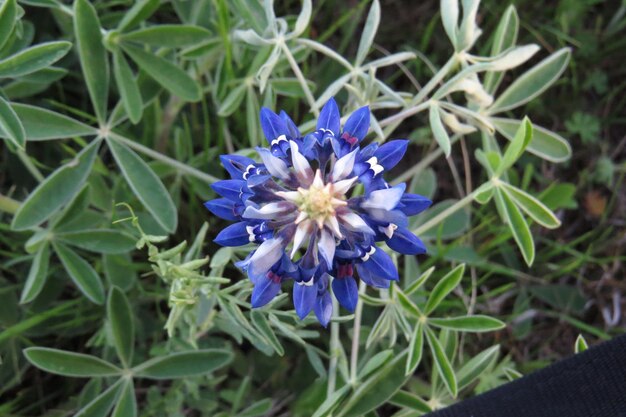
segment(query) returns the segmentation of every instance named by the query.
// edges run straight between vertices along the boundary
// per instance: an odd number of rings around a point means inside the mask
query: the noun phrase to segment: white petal
[[[341,180],[333,184],[333,191],[335,195],[345,195],[346,193],[354,184],[357,181],[358,177],[353,177],[353,178]]]
[[[313,172],[308,161],[299,151],[297,143],[290,140],[292,162],[296,175],[301,183],[307,185],[311,183],[313,176]]]
[[[361,217],[356,214],[352,212],[339,215],[339,218],[342,222],[345,227],[350,230],[370,234],[375,234],[374,232]]]
[[[315,176],[313,181],[311,185],[314,187],[319,188],[323,188],[324,186],[324,181],[323,181],[321,172],[319,169],[315,172]]]
[[[382,165],[378,164],[378,160],[376,157],[372,157],[365,162],[369,164],[370,168],[374,173],[374,175],[378,175],[380,173],[384,171],[384,167]]]
[[[302,194],[297,191],[279,191],[274,193],[276,194],[276,195],[290,202],[294,202],[298,200],[301,196],[301,195]]]
[[[289,178],[289,170],[287,164],[279,158],[272,155],[270,151],[262,148],[258,148],[257,151],[263,162],[266,168],[272,176],[285,180]]]
[[[404,192],[405,188],[404,184],[402,184],[391,188],[372,191],[367,198],[361,205],[363,208],[370,209],[377,209],[392,210],[396,207]]]
[[[272,202],[274,203],[269,203],[260,208],[260,209],[253,206],[248,206],[243,213],[242,217],[249,219],[272,219],[276,218],[279,213],[286,211],[290,206],[284,202]]]
[[[353,169],[357,150],[356,148],[355,150],[344,156],[335,162],[332,172],[331,177],[333,181],[338,181],[343,179],[350,175]]]
[[[342,234],[339,228],[339,224],[337,219],[335,216],[331,216],[326,218],[325,222],[325,226],[326,226],[334,233],[335,237],[339,238],[339,239],[343,238]]]
[[[329,268],[331,268],[335,252],[336,243],[334,238],[331,233],[325,230],[322,230],[321,235],[318,241],[318,248],[320,253],[327,263]]]
[[[311,221],[306,221],[301,223],[300,223],[296,229],[293,240],[293,247],[290,256],[292,260],[297,251],[301,246],[305,239],[309,237],[311,230]]]
[[[268,239],[261,244],[249,260],[249,270],[252,275],[258,275],[266,273],[280,259],[283,254],[283,247],[281,239]]]

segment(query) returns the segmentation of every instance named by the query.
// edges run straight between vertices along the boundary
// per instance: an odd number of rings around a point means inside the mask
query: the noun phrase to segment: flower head
[[[313,310],[321,323],[326,327],[332,312],[330,288],[340,304],[350,311],[354,310],[358,297],[355,275],[369,285],[381,288],[388,287],[390,281],[398,279],[398,273],[391,257],[376,244],[384,241],[392,249],[403,254],[416,255],[426,251],[422,241],[408,230],[408,217],[420,213],[431,205],[431,201],[423,196],[405,193],[405,184],[390,186],[382,176],[400,161],[407,148],[408,140],[394,140],[381,145],[373,143],[361,149],[360,144],[369,129],[369,107],[358,108],[347,120],[342,131],[337,103],[332,98],[322,109],[314,132],[302,136],[293,121],[283,111],[278,115],[264,107],[260,114],[261,125],[270,147],[257,149],[261,162],[239,155],[226,155],[219,158],[232,179],[215,182],[212,188],[222,197],[205,203],[206,207],[218,217],[236,222],[221,231],[214,241],[225,246],[238,246],[253,243],[260,245],[244,260],[238,263],[254,284],[251,303],[253,307],[264,306],[279,292],[283,281],[294,280],[293,298],[296,311],[302,319]],[[360,183],[362,192],[354,191]]]

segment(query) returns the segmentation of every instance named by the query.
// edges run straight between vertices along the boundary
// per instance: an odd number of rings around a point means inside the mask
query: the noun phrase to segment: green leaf
[[[413,294],[415,292],[424,285],[424,284],[432,274],[436,268],[432,267],[431,267],[420,275],[416,280],[409,285],[405,291],[406,296]]]
[[[111,417],[137,417],[137,404],[134,389],[133,379],[129,378],[124,380],[124,383],[120,390],[119,398],[117,399],[117,403]]]
[[[53,244],[56,253],[68,274],[83,294],[90,300],[95,303],[100,305],[104,303],[105,299],[104,289],[100,278],[92,266],[72,250],[61,244]]]
[[[405,374],[406,350],[380,368],[365,380],[358,384],[352,395],[348,398],[345,404],[336,414],[337,417],[359,417],[363,415],[383,404],[390,398],[404,385],[408,378]]]
[[[405,371],[405,375],[412,375],[417,368],[421,360],[423,352],[423,337],[424,331],[422,322],[418,321],[414,329],[413,335],[412,335],[408,349],[408,357],[406,363]]]
[[[393,291],[397,299],[400,306],[405,312],[415,317],[421,317],[422,313],[418,307],[415,304],[404,292],[400,287],[396,286]]]
[[[44,222],[60,208],[71,200],[81,189],[90,172],[99,148],[100,140],[94,140],[77,155],[75,159],[59,168],[42,182],[38,186],[21,205],[14,217],[11,225],[14,230],[25,230]]]
[[[153,26],[136,30],[132,32],[126,33],[120,36],[120,41],[130,41],[158,47],[168,47],[172,48],[190,46],[198,44],[207,41],[211,38],[211,32],[201,27],[188,25],[163,24],[161,25]]]
[[[17,14],[17,4],[16,0],[5,0],[0,8],[0,49],[4,46],[14,28]]]
[[[37,141],[68,138],[92,135],[97,135],[97,130],[91,127],[64,115],[49,110],[34,106],[23,104],[13,103],[12,107],[23,124],[27,141]]]
[[[524,191],[511,185],[506,183],[502,183],[501,188],[515,204],[527,214],[533,220],[547,228],[553,229],[560,226],[561,222],[551,210],[537,199]]]
[[[119,358],[126,367],[131,366],[134,346],[134,327],[133,316],[131,308],[127,298],[123,291],[116,287],[112,287],[109,296],[107,304],[107,316],[110,324],[115,348]]]
[[[240,106],[246,93],[247,89],[247,85],[242,82],[232,89],[220,104],[218,111],[218,116],[225,117],[229,116],[237,110]]]
[[[0,96],[0,132],[5,133],[1,136],[5,136],[18,148],[23,149],[25,144],[25,131],[23,126],[17,115],[9,103]]]
[[[421,398],[414,394],[406,391],[400,390],[389,400],[390,403],[404,409],[414,410],[423,413],[428,413],[432,411],[428,403]]]
[[[429,318],[428,323],[437,327],[466,332],[485,332],[494,331],[505,327],[505,323],[497,319],[488,316],[480,315],[475,315],[471,316],[467,316],[447,318]]]
[[[113,68],[115,80],[126,112],[129,118],[133,124],[137,124],[141,119],[143,111],[143,103],[138,84],[126,59],[121,51],[116,51],[113,55]]]
[[[533,125],[533,137],[527,148],[528,152],[532,153],[546,160],[553,162],[564,162],[570,158],[572,151],[570,146],[566,139],[557,134],[537,125]],[[513,139],[523,121],[503,118],[495,118],[493,117],[488,119],[494,126],[499,133],[509,140]]]
[[[468,210],[457,210],[442,221],[425,230],[420,233],[420,237],[425,240],[436,239],[449,239],[461,236],[470,228],[470,218]],[[415,217],[410,223],[412,230],[423,224],[457,203],[460,200],[454,199],[446,199],[435,204],[427,210]]]
[[[251,405],[243,410],[237,413],[237,417],[254,417],[263,416],[267,415],[272,408],[273,404],[272,399],[268,398],[256,402]]]
[[[122,377],[101,394],[74,415],[74,417],[106,417],[114,405],[120,395],[120,391],[124,388],[123,384],[125,380]]]
[[[31,265],[27,279],[21,294],[20,303],[23,304],[31,302],[40,292],[46,281],[49,264],[50,252],[49,244],[45,243],[38,249]]]
[[[509,227],[526,263],[530,266],[534,262],[535,251],[534,242],[529,228],[520,211],[511,200],[506,193],[502,192],[500,189],[496,189],[495,196],[498,199],[503,210],[502,214],[505,222]]]
[[[365,378],[385,364],[394,356],[393,349],[386,349],[378,353],[371,357],[359,371],[358,376],[361,380]]]
[[[118,25],[118,30],[123,31],[134,27],[149,18],[160,6],[160,0],[137,0],[129,10],[125,12],[123,17]]]
[[[493,196],[494,192],[494,185],[490,182],[482,185],[475,195],[474,200],[483,205],[489,202]]]
[[[198,101],[202,98],[202,93],[199,85],[183,70],[178,66],[173,63],[131,44],[122,43],[121,45],[124,50],[137,64],[140,68],[162,86],[173,94],[186,101]]]
[[[136,281],[136,273],[133,267],[133,263],[131,257],[127,254],[119,255],[103,254],[103,267],[106,278],[111,286],[116,286],[127,292]]]
[[[457,49],[458,39],[458,30],[459,8],[459,4],[458,0],[442,0],[440,6],[442,23],[445,31],[451,43],[455,50]]]
[[[588,344],[587,342],[582,335],[583,334],[579,334],[575,342],[575,353],[577,354],[586,351],[588,348]]]
[[[59,375],[74,377],[104,377],[120,375],[122,370],[112,364],[94,356],[90,355],[55,349],[42,347],[30,347],[23,351],[27,359],[35,366],[45,371]]]
[[[105,124],[108,101],[109,81],[109,66],[106,49],[104,47],[100,24],[95,7],[86,0],[77,0],[74,4],[74,29],[76,38],[78,53],[84,77],[90,97],[98,119],[101,124]]]
[[[263,337],[265,341],[269,345],[274,349],[279,356],[283,356],[285,352],[276,335],[272,329],[268,321],[263,313],[257,310],[252,310],[251,315],[252,321],[260,333]]]
[[[347,384],[342,387],[334,392],[318,407],[312,417],[325,417],[330,416],[339,404],[348,394],[352,388],[350,384]]]
[[[124,144],[112,139],[108,139],[107,143],[121,171],[133,192],[154,218],[159,225],[169,232],[175,231],[177,224],[177,211],[169,193],[153,170],[134,152]]]
[[[483,373],[495,360],[499,353],[500,347],[499,345],[495,345],[481,352],[465,363],[458,373],[458,385],[460,390],[466,387],[480,377]]]
[[[436,141],[443,151],[446,157],[450,156],[451,150],[451,144],[449,136],[441,120],[441,116],[439,106],[436,104],[431,104],[429,108],[429,120],[432,132]]]
[[[426,334],[429,346],[435,362],[436,368],[450,394],[455,398],[456,398],[458,391],[457,381],[456,376],[448,358],[441,344],[433,332],[426,326]]]
[[[378,0],[374,0],[371,5],[363,31],[362,31],[355,61],[355,66],[360,66],[364,61],[373,43],[373,41],[379,26],[381,15],[380,5]]]
[[[533,129],[529,119],[525,117],[506,150],[498,167],[495,175],[499,177],[504,172],[512,166],[520,157],[531,142],[533,135]]]
[[[165,356],[154,358],[134,368],[133,369],[133,374],[139,377],[151,379],[167,379],[182,378],[201,375],[211,372],[228,364],[233,358],[232,352],[224,349],[206,349],[202,350],[176,353]]]
[[[497,99],[488,110],[489,114],[494,114],[506,111],[520,106],[528,102],[539,95],[553,84],[560,76],[566,68],[570,58],[571,52],[570,48],[563,48],[546,58],[516,79]]]
[[[426,304],[425,311],[427,315],[431,313],[450,292],[459,285],[463,277],[465,266],[464,264],[460,264],[441,279],[436,285],[430,294]]]
[[[44,43],[28,48],[0,61],[0,78],[15,78],[47,68],[67,54],[72,45],[70,42],[62,41]]]
[[[65,243],[93,252],[111,254],[119,254],[129,252],[135,248],[135,244],[137,239],[125,232],[117,230],[97,229],[91,230],[84,230],[65,232],[61,232],[55,233],[55,238],[57,238]]]
[[[517,41],[519,26],[519,19],[515,7],[511,4],[506,10],[501,18],[495,33],[490,56],[495,57],[508,49],[514,47]],[[497,89],[504,75],[503,71],[488,71],[485,75],[483,86],[488,93],[493,94]]]

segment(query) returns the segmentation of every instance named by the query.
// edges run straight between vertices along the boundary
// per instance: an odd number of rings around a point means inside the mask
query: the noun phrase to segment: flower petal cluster
[[[393,140],[381,145],[373,143],[361,148],[360,144],[369,130],[370,112],[368,107],[360,108],[351,114],[341,129],[339,108],[332,98],[322,109],[314,132],[303,135],[285,112],[277,114],[266,108],[260,111],[260,122],[270,148],[256,148],[261,162],[239,155],[224,155],[219,158],[232,179],[216,182],[211,186],[221,197],[204,204],[212,213],[224,219],[236,222],[221,231],[214,241],[223,246],[239,246],[251,243],[260,245],[244,260],[236,264],[247,273],[254,286],[251,301],[253,307],[263,306],[279,293],[283,282],[293,279],[293,301],[297,314],[303,319],[313,310],[322,325],[327,326],[333,312],[330,289],[341,305],[351,311],[355,309],[358,293],[355,276],[372,287],[386,288],[392,280],[398,280],[398,272],[390,256],[378,246],[376,242],[385,242],[389,248],[403,254],[416,255],[426,252],[423,242],[408,229],[408,217],[420,213],[431,205],[431,201],[420,195],[405,193],[405,184],[391,186],[382,177],[401,160],[407,148],[408,140]]]

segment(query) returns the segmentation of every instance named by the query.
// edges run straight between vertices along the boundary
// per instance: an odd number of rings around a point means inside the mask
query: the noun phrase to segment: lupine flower
[[[376,244],[384,241],[388,247],[402,254],[414,255],[426,252],[423,242],[409,230],[407,217],[420,213],[431,205],[431,201],[423,196],[405,193],[405,184],[391,186],[383,178],[384,174],[398,163],[406,151],[408,140],[394,140],[381,145],[374,143],[361,148],[360,144],[369,129],[370,112],[368,106],[355,110],[341,130],[339,109],[332,98],[322,109],[314,132],[302,136],[295,124],[284,111],[278,115],[264,107],[260,113],[260,122],[270,148],[256,148],[261,162],[240,155],[224,155],[219,158],[232,179],[216,182],[211,187],[222,197],[204,204],[210,211],[221,218],[237,222],[220,231],[215,241],[222,246],[239,246],[251,243],[260,245],[237,265],[245,271],[254,285],[251,300],[252,307],[262,307],[278,294],[284,281],[293,279],[293,298],[295,309],[301,320],[313,310],[322,325],[327,326],[332,314],[330,288],[341,305],[350,311],[354,311],[358,297],[356,277],[373,287],[388,288],[391,281],[398,280],[398,272],[390,256]],[[353,192],[360,183],[362,192]]]

